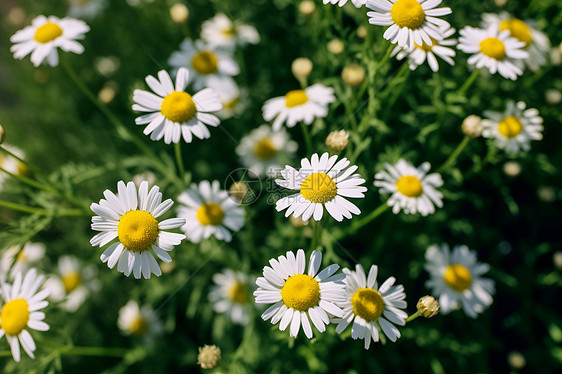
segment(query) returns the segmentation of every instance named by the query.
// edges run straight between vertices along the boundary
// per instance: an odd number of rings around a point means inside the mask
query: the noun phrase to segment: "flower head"
[[[152,343],[153,339],[162,333],[163,328],[162,323],[158,318],[155,311],[148,305],[143,305],[142,309],[137,302],[130,300],[127,304],[120,309],[119,312],[117,324],[119,328],[125,335],[129,335],[141,338],[148,344]]]
[[[197,357],[197,361],[198,365],[200,365],[202,369],[211,369],[217,366],[221,359],[221,352],[220,348],[215,345],[206,345],[198,348],[199,352]]]
[[[253,306],[251,295],[254,288],[254,280],[246,274],[242,272],[229,269],[225,269],[222,273],[218,273],[213,276],[213,281],[215,284],[209,294],[209,299],[213,304],[215,312],[220,313],[224,313],[229,316],[233,323],[245,325],[249,319],[249,315]]]
[[[236,45],[257,44],[260,42],[260,36],[256,29],[252,26],[238,23],[231,20],[223,13],[218,13],[211,19],[203,22],[201,29],[201,38],[212,47],[234,48]]]

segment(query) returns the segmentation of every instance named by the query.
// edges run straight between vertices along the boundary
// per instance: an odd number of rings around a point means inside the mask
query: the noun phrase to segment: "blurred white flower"
[[[230,20],[224,13],[218,13],[211,19],[204,22],[201,27],[201,38],[212,47],[220,47],[233,48],[237,45],[256,44],[260,42],[260,37],[255,27]]]
[[[4,275],[8,275],[8,279],[12,280],[17,273],[24,273],[29,269],[37,265],[45,256],[46,249],[44,244],[40,243],[35,243],[27,242],[20,250],[20,246],[12,246],[2,253],[0,261],[0,281]]]
[[[124,334],[142,338],[146,344],[151,344],[155,338],[162,334],[163,330],[163,326],[155,311],[148,305],[143,305],[141,309],[136,301],[131,300],[123,307],[119,310],[119,314],[117,324],[119,328]]]
[[[224,313],[229,316],[233,323],[245,325],[249,320],[249,316],[254,305],[251,295],[254,288],[255,280],[250,278],[247,274],[239,271],[234,271],[230,269],[226,269],[221,273],[213,274],[213,280],[215,284],[212,288],[209,294],[209,299],[216,313]]]

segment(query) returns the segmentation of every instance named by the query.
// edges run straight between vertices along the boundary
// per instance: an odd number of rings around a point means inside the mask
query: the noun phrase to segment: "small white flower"
[[[9,248],[3,252],[0,261],[0,279],[4,278],[4,275],[9,274],[9,279],[12,280],[18,272],[24,273],[33,266],[39,263],[45,256],[46,249],[44,244],[40,243],[33,243],[27,242],[20,250],[20,246],[14,246]]]
[[[68,11],[68,16],[73,17],[87,19],[92,19],[96,17],[100,13],[103,11],[106,5],[106,0],[68,0],[70,4],[70,7]]]
[[[201,27],[201,38],[212,47],[221,47],[232,48],[237,45],[256,44],[260,43],[260,37],[258,32],[253,26],[241,24],[231,21],[224,13],[218,13],[211,19],[204,22]]]
[[[340,7],[344,6],[347,2],[349,0],[323,0],[323,4],[328,4],[328,3],[336,5],[334,4],[338,3],[336,4]],[[360,8],[367,3],[367,0],[351,0],[353,4],[356,8]]]
[[[222,109],[215,113],[222,119],[226,119],[237,116],[242,113],[247,105],[248,98],[248,94],[247,90],[243,88],[239,88],[234,79],[226,76],[223,77],[213,76],[208,78],[207,83],[208,87],[214,90],[217,94],[222,105]]]
[[[0,151],[0,167],[12,174],[21,175],[26,174],[28,170],[26,165],[10,155]],[[21,159],[25,158],[23,151],[17,147],[5,144],[2,144],[2,147]],[[9,176],[4,172],[0,172],[0,190],[3,183]]]
[[[130,300],[125,306],[120,309],[117,323],[119,328],[127,335],[131,335],[143,338],[146,344],[151,344],[155,338],[163,332],[162,322],[158,318],[155,311],[149,306],[144,304],[142,308],[140,308],[136,301]]]
[[[229,316],[233,323],[244,325],[248,323],[253,304],[251,298],[252,290],[254,287],[254,280],[242,272],[226,269],[221,273],[213,274],[213,280],[215,284],[209,294],[209,299],[213,305],[215,312],[220,313],[224,313]]]
[[[70,18],[66,18],[60,19],[54,16],[47,17],[40,15],[32,20],[32,24],[17,32],[9,39],[14,44],[10,49],[16,59],[22,59],[26,56],[31,53],[31,61],[37,68],[45,59],[50,66],[58,66],[59,59],[57,48],[59,48],[66,52],[73,52],[79,54],[83,53],[84,47],[76,41],[84,38],[84,34],[90,30],[89,26],[81,20]]]
[[[476,253],[464,245],[456,245],[451,252],[447,243],[440,246],[434,245],[428,248],[425,255],[426,262],[425,268],[429,273],[431,279],[426,282],[426,287],[431,288],[434,296],[439,298],[439,303],[442,313],[446,314],[462,306],[465,313],[470,317],[474,318],[493,302],[492,296],[495,292],[494,283],[491,279],[481,277],[489,270],[489,265],[484,263],[478,263]]]
[[[436,188],[442,186],[443,182],[441,176],[437,173],[427,174],[430,168],[430,164],[427,161],[417,168],[405,160],[401,159],[394,165],[384,164],[386,170],[379,172],[375,175],[375,180],[374,185],[381,188],[380,193],[393,193],[386,203],[392,207],[393,214],[398,214],[401,210],[406,214],[415,214],[418,212],[424,216],[435,212],[435,206],[439,207],[443,206],[442,200],[443,196]]]

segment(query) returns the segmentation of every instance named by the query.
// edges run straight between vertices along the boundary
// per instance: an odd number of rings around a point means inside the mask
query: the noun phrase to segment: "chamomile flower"
[[[336,328],[337,333],[343,332],[348,325],[353,322],[351,335],[353,339],[364,339],[364,348],[369,349],[371,341],[379,342],[380,329],[394,343],[401,335],[395,325],[404,326],[408,314],[403,311],[407,306],[405,299],[404,287],[400,285],[393,286],[396,280],[393,276],[389,278],[379,286],[377,280],[378,267],[372,264],[367,278],[362,266],[357,263],[355,272],[344,267],[343,271],[346,276],[344,282],[346,286],[346,300],[338,306],[343,308],[344,316],[340,319],[334,319],[334,323],[338,324]]]
[[[430,164],[426,162],[416,168],[410,163],[401,159],[394,165],[384,164],[386,170],[378,172],[375,176],[375,180],[374,185],[381,188],[380,193],[392,193],[391,197],[387,200],[387,205],[392,207],[393,214],[398,214],[401,210],[406,214],[415,214],[418,212],[423,216],[434,213],[436,205],[439,208],[443,206],[442,200],[443,194],[436,189],[444,184],[439,173],[435,173],[427,174],[430,169]]]
[[[204,22],[201,27],[201,38],[212,47],[220,47],[233,48],[237,45],[256,44],[260,42],[260,36],[256,29],[252,26],[238,23],[231,20],[223,13],[218,13],[211,19]]]
[[[45,17],[47,16],[40,15],[32,20],[32,24],[17,32],[9,39],[14,44],[10,49],[14,54],[14,59],[22,59],[31,53],[31,61],[37,68],[45,59],[50,66],[58,66],[59,59],[57,47],[66,52],[71,52],[79,54],[83,54],[84,48],[77,40],[83,39],[85,33],[89,31],[89,26],[81,20],[70,18],[66,18],[60,19],[54,16]]]
[[[423,42],[421,45],[415,44],[413,48],[403,49],[397,46],[392,52],[392,56],[396,55],[397,60],[401,60],[407,57],[410,70],[414,70],[426,61],[433,72],[437,72],[439,69],[439,65],[436,56],[438,56],[450,65],[454,66],[454,62],[453,58],[456,54],[455,50],[448,47],[457,45],[456,39],[447,39],[455,33],[455,28],[449,28],[445,30],[442,30],[443,36],[443,40],[433,40],[431,46]]]
[[[534,108],[526,109],[526,104],[522,101],[515,103],[510,100],[504,113],[500,113],[491,111],[484,112],[486,118],[482,122],[483,130],[482,134],[484,137],[494,139],[497,146],[509,153],[517,153],[519,150],[530,151],[530,142],[533,140],[542,140],[543,118],[539,116],[539,111]]]
[[[284,96],[272,98],[265,103],[262,109],[263,113],[263,117],[266,121],[270,121],[274,119],[272,126],[275,131],[279,130],[284,122],[290,128],[295,126],[298,122],[302,121],[309,126],[315,118],[322,118],[327,116],[328,112],[328,104],[335,102],[334,89],[320,84],[315,84],[302,90],[294,90],[290,91]]]
[[[217,127],[221,121],[211,113],[223,109],[217,94],[213,89],[205,88],[192,96],[185,91],[190,79],[190,71],[185,68],[179,68],[174,86],[168,73],[164,70],[159,71],[157,79],[150,75],[145,78],[146,82],[154,92],[136,89],[132,100],[136,103],[132,106],[132,110],[149,113],[137,117],[135,121],[138,126],[148,124],[142,132],[146,135],[150,135],[151,140],[159,140],[163,138],[166,144],[177,143],[182,139],[187,143],[191,143],[194,135],[201,140],[211,137],[207,126]]]
[[[38,291],[44,280],[44,276],[38,275],[35,269],[31,269],[25,273],[17,273],[11,285],[1,282],[2,296],[4,303],[0,309],[0,339],[5,335],[10,346],[12,355],[15,361],[19,362],[21,357],[20,352],[20,345],[30,358],[34,358],[34,353],[36,345],[31,335],[27,329],[41,331],[45,331],[49,330],[49,326],[44,322],[45,314],[38,311],[44,308],[49,304],[45,299],[49,294],[49,290],[45,290]]]
[[[523,49],[529,53],[529,57],[523,60],[524,64],[533,71],[539,70],[541,66],[546,65],[551,46],[548,37],[543,33],[532,27],[532,23],[514,18],[507,12],[503,12],[499,14],[483,14],[484,27],[488,27],[493,26],[497,27],[499,31],[509,30],[511,36],[526,44]]]
[[[283,128],[279,131],[273,131],[269,125],[263,125],[258,128],[253,130],[246,136],[242,138],[235,151],[239,155],[241,162],[245,167],[249,168],[251,172],[259,176],[272,175],[281,168],[284,161],[293,157],[298,147],[297,143],[291,140],[287,132]]]
[[[138,190],[132,181],[126,184],[119,180],[117,195],[109,190],[104,191],[105,199],[101,199],[99,203],[92,203],[90,208],[97,215],[92,218],[92,230],[102,231],[90,240],[91,245],[102,247],[117,238],[117,242],[110,245],[101,256],[102,262],[107,263],[110,270],[117,264],[117,270],[123,273],[128,277],[132,272],[135,278],[139,279],[142,275],[146,279],[150,279],[152,272],[157,276],[163,274],[150,249],[163,261],[168,263],[172,261],[168,252],[173,250],[174,245],[179,245],[185,236],[181,234],[164,231],[181,227],[186,221],[181,218],[172,218],[159,222],[157,219],[170,209],[173,204],[171,198],[162,202],[162,194],[157,186],[153,186],[148,192],[148,182],[142,182]]]
[[[481,276],[489,271],[489,265],[484,263],[478,263],[476,253],[464,245],[458,245],[454,247],[452,253],[447,243],[440,246],[434,245],[428,248],[425,255],[426,262],[425,268],[429,273],[431,279],[426,282],[426,287],[431,288],[434,296],[439,298],[440,310],[444,315],[462,306],[465,313],[470,317],[474,318],[486,308],[491,305],[493,301],[492,296],[495,291],[493,280]]]
[[[525,43],[511,36],[509,30],[500,31],[495,24],[485,29],[480,29],[467,26],[460,30],[460,36],[457,48],[466,53],[472,54],[468,60],[468,64],[474,65],[477,69],[485,67],[493,74],[497,72],[505,78],[513,80],[516,80],[518,76],[523,74],[522,66],[523,60],[528,58],[529,54],[524,49]]]
[[[105,0],[68,0],[70,6],[67,14],[71,17],[76,17],[86,19],[92,19],[96,17],[100,13],[104,10],[106,4]]]
[[[234,60],[232,55],[224,50],[220,51],[199,40],[194,43],[191,39],[187,39],[180,44],[180,50],[172,53],[168,62],[173,68],[178,69],[182,67],[189,68],[193,75],[192,85],[194,89],[198,90],[207,86],[208,79],[212,76],[235,76],[239,74],[240,70],[238,65]]]
[[[16,158],[4,152],[0,151],[0,167],[8,172],[12,174],[21,175],[27,174],[28,170],[27,166]],[[24,154],[22,150],[16,147],[11,145],[3,144],[2,147],[20,159],[24,159]],[[0,189],[2,188],[2,184],[9,176],[4,172],[0,171]]]
[[[220,119],[227,119],[238,115],[242,113],[246,106],[248,97],[248,93],[246,89],[241,89],[231,77],[224,77],[212,76],[207,81],[207,86],[215,91],[218,95],[219,100],[222,105],[222,109],[215,113]]]
[[[447,7],[434,9],[443,1],[441,0],[367,0],[366,7],[374,11],[366,13],[370,18],[368,23],[383,26],[390,26],[383,35],[384,38],[403,48],[413,48],[415,44],[421,45],[424,43],[431,47],[433,40],[443,40],[442,29],[450,27],[449,23],[437,17],[443,16],[452,13],[451,9]]]
[[[340,7],[344,6],[348,1],[349,0],[323,0],[323,4],[328,4],[328,3],[336,5],[334,4],[336,4]],[[360,8],[367,3],[367,0],[351,0],[353,4],[356,8]]]
[[[330,157],[328,153],[324,153],[320,158],[317,154],[313,154],[310,160],[306,158],[301,160],[301,168],[298,170],[288,165],[280,172],[283,179],[276,179],[275,182],[282,187],[300,192],[284,197],[277,201],[276,206],[277,211],[287,210],[285,214],[286,218],[292,214],[296,218],[301,217],[305,221],[312,218],[318,222],[322,217],[325,208],[334,219],[340,222],[345,218],[351,219],[353,214],[359,215],[361,211],[352,203],[345,198],[363,198],[367,188],[360,185],[366,182],[358,173],[354,173],[358,167],[354,165],[350,166],[350,162],[345,157],[338,161],[338,155]]]
[[[143,305],[141,309],[136,301],[131,300],[123,307],[119,311],[117,324],[119,328],[124,334],[142,338],[145,342],[149,344],[159,335],[163,332],[163,326],[154,310],[148,305]]]
[[[15,246],[9,248],[3,252],[0,261],[0,280],[4,275],[9,274],[9,279],[13,279],[17,273],[23,273],[33,266],[37,265],[45,256],[46,249],[43,243],[34,243],[28,242],[23,245],[23,247]]]
[[[184,218],[186,222],[182,229],[190,241],[197,243],[214,235],[219,240],[227,242],[231,241],[232,237],[231,231],[235,232],[240,230],[243,226],[245,222],[245,212],[243,208],[229,197],[227,191],[221,189],[219,182],[215,180],[211,183],[208,181],[203,181],[198,185],[192,184],[190,188],[181,193],[178,198],[180,205],[177,212],[180,217]]]
[[[209,294],[209,299],[213,305],[213,309],[218,313],[224,313],[228,315],[233,323],[244,325],[248,322],[252,307],[251,297],[254,281],[246,274],[242,272],[226,269],[221,273],[213,274],[213,280],[215,284]]]
[[[274,304],[265,311],[261,316],[264,321],[271,320],[272,325],[280,322],[279,328],[282,332],[290,325],[290,337],[296,337],[301,326],[307,338],[312,338],[313,334],[310,321],[321,334],[330,322],[330,317],[342,317],[344,312],[336,305],[345,301],[345,286],[342,281],[346,275],[341,273],[335,274],[340,266],[336,264],[332,264],[319,272],[322,260],[322,254],[317,251],[313,251],[310,258],[307,273],[305,273],[306,260],[304,251],[300,248],[295,255],[291,250],[277,259],[273,258],[269,261],[271,266],[265,266],[263,270],[263,277],[257,278],[256,283],[259,287],[254,293],[257,304]]]

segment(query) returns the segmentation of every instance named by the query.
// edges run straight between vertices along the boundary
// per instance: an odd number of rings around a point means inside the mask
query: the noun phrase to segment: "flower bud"
[[[98,96],[98,98],[102,103],[107,104],[111,103],[114,99],[116,95],[116,86],[117,86],[115,82],[109,82],[99,91]]]
[[[556,191],[553,187],[549,186],[540,186],[537,191],[537,194],[540,200],[547,203],[551,203],[555,201],[556,199]]]
[[[524,357],[520,352],[514,351],[510,353],[509,352],[508,359],[507,357],[509,366],[513,368],[514,369],[521,369],[526,365],[526,361]]]
[[[300,3],[298,8],[300,13],[305,16],[311,16],[314,12],[316,8],[316,6],[314,2],[309,0],[305,0]]]
[[[469,115],[471,116],[466,117],[462,123],[462,130],[464,134],[472,138],[475,138],[481,135],[483,128],[481,123],[482,119],[478,116],[474,115]]]
[[[365,69],[361,66],[356,64],[352,64],[345,67],[342,71],[341,77],[345,84],[354,87],[358,86],[364,81],[365,75]]]
[[[555,89],[548,89],[545,93],[545,98],[548,104],[553,105],[558,105],[562,100],[562,94],[559,90]]]
[[[249,189],[246,183],[242,182],[235,182],[230,186],[229,191],[229,195],[231,199],[239,203],[240,203],[244,200],[247,195],[249,191]]]
[[[307,58],[297,58],[292,62],[291,69],[293,74],[298,80],[305,79],[309,76],[313,68],[313,64],[311,60]]]
[[[175,3],[170,9],[170,15],[173,21],[177,24],[181,24],[186,23],[189,17],[189,11],[187,7],[183,4],[179,3]]]
[[[337,152],[341,152],[344,148],[345,149],[349,142],[348,137],[349,139],[349,133],[344,130],[337,131],[333,131],[327,136],[326,140],[326,144],[330,150]]]
[[[367,34],[367,30],[365,26],[364,25],[360,25],[357,29],[357,36],[362,39],[366,38]]]
[[[434,297],[430,296],[425,296],[420,298],[417,304],[417,309],[421,316],[425,318],[431,318],[438,314],[439,310],[439,305],[437,301]]]
[[[197,362],[201,367],[203,369],[211,369],[217,366],[221,359],[221,349],[214,345],[208,346],[210,345],[204,345],[203,347],[199,347],[198,361]]]
[[[341,54],[344,50],[344,43],[339,39],[333,39],[327,43],[327,47],[328,51],[335,55],[337,55]]]
[[[555,266],[558,270],[562,270],[562,251],[558,251],[554,253],[553,258],[553,262]]]
[[[2,144],[5,138],[5,131],[2,125],[0,125],[0,144]]]
[[[292,214],[289,218],[290,223],[294,226],[292,227],[298,228],[306,226],[309,224],[309,221],[304,221],[300,216],[297,218],[295,218]]]
[[[506,175],[511,177],[515,177],[521,173],[521,165],[516,161],[507,161],[503,166],[503,170]]]

